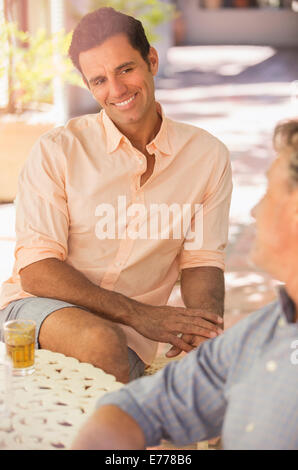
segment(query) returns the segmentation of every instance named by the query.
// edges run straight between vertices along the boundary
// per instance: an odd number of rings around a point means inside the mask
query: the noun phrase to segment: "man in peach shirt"
[[[150,46],[139,21],[108,8],[103,8],[85,16],[75,29],[69,54],[93,96],[103,109],[99,114],[78,117],[42,136],[35,145],[20,175],[17,201],[15,262],[12,277],[3,284],[0,301],[0,323],[15,318],[31,318],[37,322],[36,346],[65,354],[100,367],[124,383],[142,374],[146,365],[153,361],[159,341],[173,345],[167,356],[174,357],[182,351],[189,352],[207,338],[216,336],[222,332],[224,292],[224,251],[227,241],[229,207],[232,188],[230,163],[227,149],[220,141],[202,129],[173,121],[165,117],[161,107],[155,100],[154,77],[158,70],[158,56],[156,50]],[[181,290],[185,308],[167,306],[167,301],[180,274]]]

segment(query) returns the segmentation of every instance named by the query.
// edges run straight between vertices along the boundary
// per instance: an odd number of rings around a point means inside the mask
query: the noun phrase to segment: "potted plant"
[[[0,202],[11,202],[16,195],[18,174],[34,143],[39,136],[53,127],[57,124],[53,99],[54,93],[53,82],[58,79],[63,83],[70,83],[81,86],[82,82],[74,70],[71,62],[67,55],[72,33],[67,34],[63,31],[49,36],[44,29],[40,29],[37,33],[33,34],[19,30],[17,24],[12,22],[5,22],[1,24],[0,47],[0,78],[7,91],[8,100],[6,106],[0,109]]]
[[[20,30],[15,22],[6,22],[0,24],[0,80],[7,85],[8,102],[0,111],[0,202],[11,202],[16,196],[18,175],[34,143],[39,136],[58,124],[56,110],[54,105],[55,83],[65,84],[70,98],[68,102],[69,113],[68,117],[86,112],[93,112],[95,108],[86,109],[90,102],[89,91],[87,92],[79,73],[75,70],[68,56],[68,50],[73,32],[66,33],[63,31],[50,35],[42,28],[34,34]],[[153,0],[135,0],[131,1],[123,0],[89,0],[86,7],[87,11],[80,12],[72,8],[71,13],[77,22],[83,14],[106,5],[141,19],[150,43],[154,43],[159,39],[158,32],[159,26],[167,23],[174,15],[175,8],[167,1]],[[56,104],[65,98],[61,95]],[[72,6],[69,2],[68,9]]]

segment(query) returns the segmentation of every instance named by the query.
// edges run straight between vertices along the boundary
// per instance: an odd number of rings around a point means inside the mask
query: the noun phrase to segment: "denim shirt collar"
[[[283,286],[279,288],[279,295],[281,308],[283,313],[286,317],[287,321],[290,323],[294,323],[295,321],[296,316],[295,305],[293,301],[289,295],[288,294],[285,287]]]

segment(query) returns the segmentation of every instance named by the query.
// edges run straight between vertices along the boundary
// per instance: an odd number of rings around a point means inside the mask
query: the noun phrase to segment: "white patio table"
[[[116,390],[124,385],[116,381],[115,377],[87,363],[80,363],[78,360],[45,350],[36,350],[35,371],[32,375],[25,377],[13,377],[12,384],[12,393],[10,398],[11,414],[9,418],[0,417],[0,450],[46,450],[69,449],[74,437],[83,423],[92,412],[99,397],[110,391]],[[3,342],[0,346],[0,355],[3,354],[4,345]]]
[[[10,399],[11,415],[8,419],[0,416],[0,450],[69,450],[75,436],[85,420],[94,411],[96,402],[102,395],[110,391],[118,390],[123,384],[116,381],[115,377],[89,364],[80,362],[76,359],[46,350],[35,350],[35,371],[32,375],[25,377],[12,377],[12,391]],[[154,374],[170,361],[160,355],[146,371],[145,375]],[[189,449],[208,450],[208,441],[205,441],[181,448],[179,449]],[[163,440],[161,449],[176,449],[173,445]],[[5,344],[0,342],[0,359],[5,354]],[[0,387],[0,403],[3,393],[3,387]]]

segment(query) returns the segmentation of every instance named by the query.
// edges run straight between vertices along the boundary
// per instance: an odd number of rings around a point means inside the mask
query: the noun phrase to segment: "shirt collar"
[[[283,286],[279,288],[279,295],[281,308],[283,313],[286,317],[287,321],[290,323],[294,323],[295,321],[296,313],[295,309],[295,305],[293,301],[288,294],[285,287]]]
[[[106,133],[107,143],[107,152],[110,153],[114,152],[118,147],[122,139],[125,139],[125,137],[119,130],[115,125],[113,122],[106,113],[104,109],[100,113],[100,117],[102,121],[102,123]]]
[[[162,154],[166,155],[170,155],[172,154],[172,150],[170,145],[168,131],[168,119],[165,115],[162,107],[160,103],[156,103],[157,111],[161,117],[162,119],[162,123],[160,129],[158,133],[155,137],[147,146],[148,151],[151,147],[156,147]]]
[[[163,111],[162,106],[158,103],[156,103],[158,113],[159,113],[162,119],[161,127],[158,133],[152,141],[147,145],[147,149],[150,153],[154,153],[154,149],[157,148],[162,154],[167,155],[171,155],[172,151],[169,141],[168,132],[168,120],[165,115]],[[107,152],[110,153],[114,152],[119,146],[123,142],[128,140],[119,130],[112,121],[104,110],[101,110],[100,116],[102,123],[106,133],[107,141]]]

